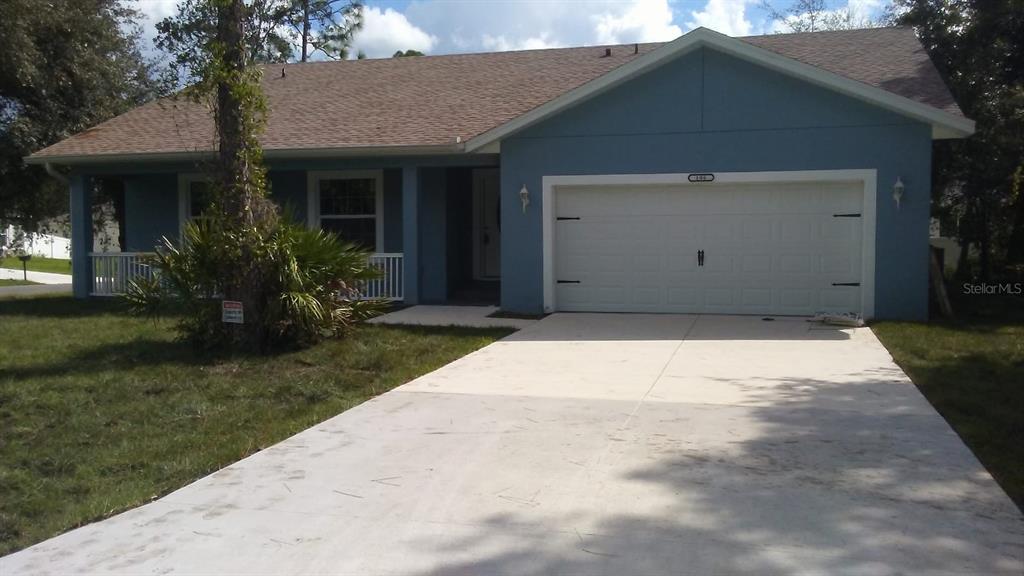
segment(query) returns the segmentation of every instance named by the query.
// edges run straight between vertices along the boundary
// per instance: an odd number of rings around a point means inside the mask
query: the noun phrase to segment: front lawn
[[[70,260],[62,259],[54,259],[37,256],[33,256],[25,265],[25,269],[29,271],[64,274],[71,275],[71,267]],[[8,257],[0,259],[0,268],[23,270],[23,263],[16,257]]]
[[[64,297],[49,297],[0,301],[0,556],[80,525],[142,504],[481,347],[507,334],[508,330],[361,326],[348,339],[327,342],[308,350],[267,357],[197,358],[187,345],[175,342],[170,322],[131,318],[116,301],[78,301]]]
[[[883,322],[873,325],[872,329],[904,370],[942,416],[946,419],[1019,507],[1024,508],[1024,322],[1008,313],[993,317],[975,317],[968,314],[960,322],[934,322],[930,324]]]
[[[14,279],[0,279],[0,287],[12,286],[16,286],[31,285],[37,284],[36,282]]]

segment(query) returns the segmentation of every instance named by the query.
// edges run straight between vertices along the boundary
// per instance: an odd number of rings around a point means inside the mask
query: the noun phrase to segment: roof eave
[[[461,154],[466,152],[463,144],[400,146],[378,146],[294,149],[264,149],[263,157],[268,160],[310,159],[364,157],[418,156]],[[154,163],[177,162],[189,162],[214,158],[214,151],[190,151],[188,152],[167,152],[61,155],[40,155],[36,154],[23,158],[27,164],[42,165],[48,164],[61,165],[89,165],[134,162],[150,162]]]
[[[976,124],[970,119],[897,95],[893,93],[828,71],[704,28],[697,28],[671,42],[549,101],[506,123],[474,137],[466,141],[466,151],[471,152],[490,146],[508,136],[545,119],[567,108],[621,84],[659,65],[663,62],[705,45],[731,55],[801,79],[916,119],[932,126],[934,139],[964,138],[974,133]]]

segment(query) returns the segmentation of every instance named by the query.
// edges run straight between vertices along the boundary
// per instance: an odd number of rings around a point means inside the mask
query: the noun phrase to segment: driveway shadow
[[[602,495],[597,503],[581,498],[579,507],[566,509],[551,486],[536,495],[536,507],[469,519],[455,532],[421,537],[412,543],[417,553],[440,559],[415,575],[488,574],[546,575],[701,574],[1020,574],[1024,564],[1024,518],[938,415],[864,411],[857,400],[865,380],[833,384],[833,405],[824,410],[813,397],[791,398],[781,407],[713,406],[665,402],[644,404],[608,444],[607,470],[593,470],[578,490]],[[777,383],[795,389],[821,386],[820,381],[793,379]]]

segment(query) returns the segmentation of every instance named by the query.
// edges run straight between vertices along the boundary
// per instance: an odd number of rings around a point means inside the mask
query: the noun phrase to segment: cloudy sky
[[[356,36],[355,49],[364,51],[369,57],[388,57],[397,50],[415,49],[430,54],[526,49],[611,43],[622,43],[671,40],[696,27],[702,26],[733,36],[761,34],[781,29],[780,23],[772,21],[756,0],[403,0],[383,1],[367,0],[363,30]],[[155,22],[174,13],[177,0],[135,0],[145,17],[144,34],[152,36]],[[830,9],[849,8],[861,17],[876,17],[884,0],[827,0]],[[783,11],[792,0],[777,0],[770,4]]]

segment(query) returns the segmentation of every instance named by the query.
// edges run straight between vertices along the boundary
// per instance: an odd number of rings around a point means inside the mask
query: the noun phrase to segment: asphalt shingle
[[[263,86],[270,110],[267,128],[261,139],[266,150],[289,150],[446,145],[477,136],[663,45],[654,43],[635,45],[607,46],[264,66]],[[961,116],[961,112],[912,30],[907,28],[874,29],[746,37],[741,40],[782,55]],[[169,97],[142,106],[35,153],[37,158],[126,154],[194,152],[213,150],[215,139],[211,114],[204,106]]]

